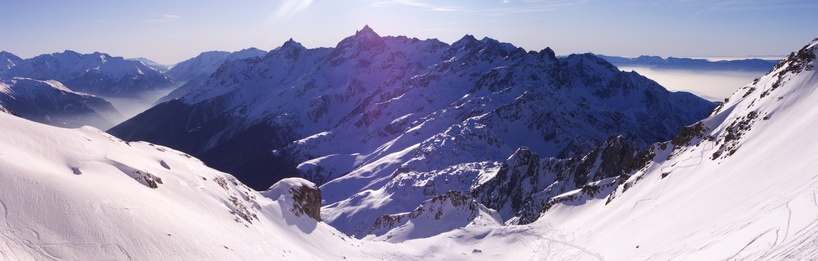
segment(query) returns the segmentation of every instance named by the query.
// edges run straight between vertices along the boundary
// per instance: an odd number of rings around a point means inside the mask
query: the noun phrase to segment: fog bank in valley
[[[751,83],[757,77],[761,76],[766,72],[734,71],[713,71],[691,70],[659,69],[655,69],[644,67],[618,67],[623,71],[634,71],[655,81],[671,91],[683,91],[690,92],[708,100],[715,101],[722,101],[733,93],[739,88]]]

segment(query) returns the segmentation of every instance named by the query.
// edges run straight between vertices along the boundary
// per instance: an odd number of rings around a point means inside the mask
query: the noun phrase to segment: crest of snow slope
[[[156,62],[143,57],[140,57],[136,58],[131,58],[126,60],[133,60],[141,62],[144,65],[154,69],[162,73],[166,73],[170,68],[168,66],[160,64]]]
[[[161,90],[172,87],[173,81],[167,76],[137,61],[125,59],[121,57],[113,57],[104,53],[81,54],[71,51],[67,51],[60,53],[46,54],[22,60],[6,72],[7,76],[23,77],[41,80],[58,80],[73,90],[105,97],[124,96],[137,96],[143,92]]]
[[[123,117],[110,103],[99,97],[87,94],[75,92],[70,90],[59,82],[53,80],[42,81],[25,78],[14,77],[6,80],[0,80],[0,101],[7,109],[11,110],[14,114],[27,119],[59,127],[80,127],[84,125],[89,125],[102,128],[110,127],[115,122],[121,121]]]
[[[554,200],[561,202],[548,209],[539,220],[526,228],[542,232],[541,237],[558,236],[570,239],[569,243],[605,259],[622,260],[644,259],[649,260],[758,259],[773,260],[814,258],[818,253],[818,175],[818,147],[814,138],[818,123],[818,73],[814,70],[817,39],[781,62],[768,74],[735,92],[729,101],[700,123],[687,128],[671,141],[655,145],[649,150],[652,160],[622,183],[614,184],[594,197],[585,196],[579,191],[569,192]]]
[[[191,156],[162,146],[141,142],[126,143],[94,128],[64,129],[43,125],[5,114],[0,114],[0,133],[0,175],[3,181],[0,185],[0,260],[34,260],[57,259],[80,260],[189,260],[193,259],[222,260],[318,259],[322,260],[349,259],[418,259],[421,254],[411,249],[390,248],[391,244],[359,241],[345,236],[336,230],[295,210],[301,201],[293,190],[316,185],[297,179],[284,180],[261,194],[243,185],[230,175],[209,168]]]

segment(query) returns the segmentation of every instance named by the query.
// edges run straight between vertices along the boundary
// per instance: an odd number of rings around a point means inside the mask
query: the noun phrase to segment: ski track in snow
[[[783,245],[791,244],[795,242],[788,242],[790,231],[792,227],[793,209],[790,205],[800,197],[797,193],[796,195],[768,211],[763,217],[757,218],[750,222],[742,226],[733,229],[724,234],[728,235],[755,224],[756,223],[762,223],[764,219],[773,214],[782,207],[787,209],[786,225],[782,230],[782,226],[771,227],[754,237],[743,247],[727,260],[744,260],[749,256],[753,256],[759,259],[767,259],[772,257],[768,256],[778,247]],[[812,202],[816,209],[818,209],[818,197],[817,190],[813,190],[809,192],[812,194]],[[811,180],[802,186],[813,187],[818,186],[818,175]],[[804,228],[812,227],[818,224],[818,218],[814,218]],[[769,244],[763,251],[753,250],[752,247],[762,247],[765,242]],[[768,236],[773,231],[775,231],[775,238],[773,239]],[[802,229],[802,231],[807,231],[807,229]],[[746,249],[748,253],[744,253]],[[745,254],[748,256],[741,256]]]
[[[672,180],[673,178],[672,172],[677,169],[681,169],[693,167],[700,165],[705,157],[704,156],[705,154],[714,150],[715,148],[713,144],[709,142],[705,142],[700,153],[691,157],[687,159],[681,160],[675,163],[669,167],[663,167],[661,173],[666,176],[655,182],[660,182],[665,179],[667,179],[660,190],[654,194],[656,195],[648,198],[637,201],[625,217],[630,216],[630,214],[636,209],[650,202],[654,202],[660,198],[664,192],[665,189]]]
[[[6,205],[1,198],[0,201],[0,208],[2,208],[3,215],[3,219],[1,220],[0,221],[0,235],[1,235],[9,240],[11,240],[11,238],[5,232],[10,230],[10,229],[7,222],[8,218],[8,214],[6,206]],[[6,247],[0,248],[0,257],[2,257],[2,260],[10,260],[9,256],[6,255],[5,251],[2,250],[5,249],[11,249],[5,241],[7,240],[4,240],[3,245]]]
[[[569,242],[555,239],[547,238],[542,235],[538,235],[538,241],[537,239],[538,247],[534,249],[536,253],[541,253],[537,257],[542,260],[548,260],[548,254],[552,254],[562,252],[564,252],[557,249],[551,244],[545,244],[540,241],[546,241],[549,243],[554,243],[562,245],[576,250],[589,256],[593,256],[599,260],[605,260],[605,258],[600,254],[589,250],[585,248],[578,245],[573,244]],[[523,241],[523,245],[529,245]],[[548,247],[545,246],[548,245]]]

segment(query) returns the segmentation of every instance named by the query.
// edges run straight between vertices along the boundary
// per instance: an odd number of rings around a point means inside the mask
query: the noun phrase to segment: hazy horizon
[[[478,38],[489,37],[530,50],[541,50],[549,46],[559,55],[588,52],[627,57],[646,54],[667,57],[726,57],[788,54],[816,36],[818,24],[809,22],[818,10],[818,2],[809,0],[775,1],[636,0],[632,1],[501,0],[485,1],[370,0],[352,1],[280,0],[260,2],[242,1],[199,1],[195,2],[150,0],[135,2],[90,0],[41,3],[29,1],[0,1],[0,33],[6,40],[0,43],[0,49],[25,57],[71,50],[83,53],[103,52],[128,58],[144,57],[162,64],[173,64],[210,50],[235,51],[251,47],[270,51],[292,38],[309,48],[331,47],[367,24],[381,35],[402,35],[421,39],[434,38],[450,44],[468,33]]]

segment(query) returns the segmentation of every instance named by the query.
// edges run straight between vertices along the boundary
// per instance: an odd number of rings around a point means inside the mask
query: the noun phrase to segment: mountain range
[[[86,125],[107,129],[126,119],[119,111],[125,109],[122,104],[112,105],[108,100],[138,100],[157,92],[166,92],[175,86],[173,81],[166,75],[159,71],[160,67],[146,59],[136,60],[128,60],[103,53],[81,54],[71,51],[41,55],[27,59],[22,59],[3,50],[0,54],[0,79],[3,83],[4,89],[0,103],[17,115],[32,120],[60,127],[80,127]]]
[[[233,60],[245,59],[264,56],[267,52],[254,48],[250,48],[234,52],[214,51],[203,52],[197,56],[174,65],[167,73],[171,77],[182,85],[160,99],[155,103],[163,103],[183,96],[191,91],[191,89],[198,87],[214,73],[223,63]]]
[[[681,128],[706,116],[716,105],[688,93],[672,93],[637,73],[623,71],[590,53],[557,58],[551,49],[528,52],[520,48],[488,38],[478,40],[469,35],[450,45],[433,39],[425,40],[403,37],[381,37],[367,26],[331,48],[307,49],[292,39],[263,57],[226,62],[205,81],[180,99],[160,104],[108,131],[125,140],[144,140],[178,149],[197,157],[216,169],[231,173],[251,188],[262,189],[285,177],[301,176],[322,186],[326,222],[346,233],[360,237],[397,228],[378,226],[378,219],[411,211],[426,202],[454,190],[466,195],[482,173],[494,170],[522,145],[542,156],[581,157],[613,136],[620,136],[638,148],[672,138]],[[563,189],[574,189],[575,183]]]
[[[66,129],[42,125],[0,112],[0,177],[0,255],[4,259],[141,259],[497,260],[595,260],[810,259],[818,255],[818,175],[814,171],[818,157],[812,133],[818,126],[816,57],[818,38],[778,62],[769,72],[739,89],[723,103],[713,104],[687,93],[673,93],[634,72],[624,72],[591,53],[557,58],[552,50],[528,51],[488,38],[478,40],[468,35],[453,44],[403,37],[382,37],[366,26],[333,48],[307,49],[291,40],[266,55],[226,61],[210,76],[181,97],[161,104],[108,131],[114,135],[89,127]],[[23,86],[40,86],[72,92],[57,82],[13,77],[4,80],[2,93],[15,94]],[[208,166],[237,162],[235,176]],[[159,142],[127,141],[143,135]],[[240,161],[244,157],[259,160],[257,165]],[[287,172],[306,178],[284,178]]]
[[[621,72],[603,60],[587,54],[557,59],[550,49],[532,53],[489,38],[479,40],[467,36],[451,45],[434,40],[421,40],[402,37],[381,37],[366,27],[333,48],[306,49],[295,41],[289,41],[264,57],[224,63],[211,77],[179,100],[160,104],[109,131],[125,140],[145,140],[174,147],[201,158],[211,166],[232,173],[256,189],[264,188],[282,177],[300,175],[322,184],[356,168],[429,140],[425,146],[436,147],[435,136],[477,136],[489,143],[482,155],[465,155],[457,163],[502,159],[524,144],[546,155],[574,155],[588,151],[612,135],[624,135],[643,147],[653,142],[669,138],[681,127],[705,116],[715,105],[686,93],[669,93],[657,84],[637,74]],[[331,162],[357,162],[344,168]]]
[[[16,91],[12,93],[7,92],[1,102],[16,115],[36,121],[62,127],[77,127],[88,125],[106,129],[125,120],[124,114],[131,116],[148,108],[164,96],[165,101],[184,94],[189,87],[180,84],[207,78],[220,64],[228,60],[262,56],[267,52],[251,48],[233,53],[225,52],[206,52],[199,56],[178,64],[172,69],[144,58],[124,59],[103,53],[81,54],[71,51],[37,56],[29,59],[22,59],[8,52],[0,52],[0,79],[6,79],[6,85],[14,86],[20,81],[28,83],[32,80],[41,82],[35,91],[26,91],[29,87],[13,87]],[[18,84],[22,86],[32,86],[32,84]],[[48,90],[49,86],[55,87]]]
[[[619,67],[645,67],[653,69],[693,70],[696,71],[742,71],[763,73],[767,72],[777,64],[779,60],[750,59],[726,60],[711,61],[706,59],[684,58],[670,57],[664,58],[657,56],[652,56],[644,55],[634,58],[630,58],[614,56],[597,55],[601,58]]]
[[[5,78],[14,77],[22,77],[43,80],[56,80],[62,83],[73,91],[81,92],[104,97],[137,96],[143,92],[172,88],[174,83],[172,79],[139,61],[127,60],[121,57],[113,57],[104,53],[81,54],[73,51],[65,51],[61,53],[45,54],[17,61],[14,66],[5,71],[1,77]]]

